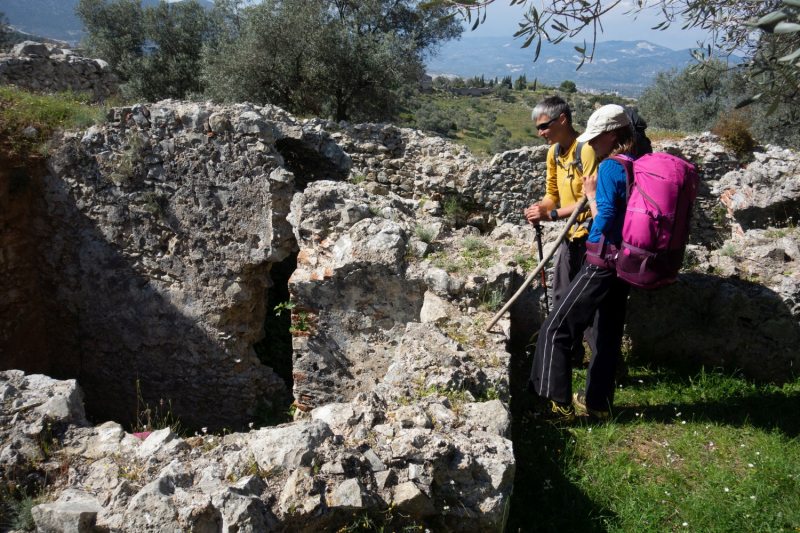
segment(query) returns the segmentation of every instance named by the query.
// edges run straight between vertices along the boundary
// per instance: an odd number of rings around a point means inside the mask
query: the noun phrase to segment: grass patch
[[[425,243],[431,243],[434,239],[436,233],[434,229],[422,226],[423,225],[417,225],[415,228],[415,234],[419,240]]]
[[[653,142],[678,141],[692,134],[691,133],[674,130],[670,130],[654,128],[647,128],[646,133],[647,137]]]
[[[735,244],[728,242],[723,245],[720,249],[720,254],[729,257],[734,258],[738,257],[739,253],[737,248]]]
[[[585,531],[589,532],[668,531],[795,531],[800,525],[800,419],[795,415],[800,407],[800,377],[782,386],[755,383],[740,376],[715,371],[694,373],[662,368],[631,367],[629,377],[616,391],[614,419],[608,424],[557,429],[520,415],[530,397],[524,391],[532,357],[517,352],[512,359],[513,428],[512,433],[518,465],[507,531]],[[584,388],[586,370],[574,371],[573,389]],[[531,501],[536,501],[539,512],[531,512]]]
[[[0,526],[4,531],[7,528],[11,530],[32,531],[35,527],[35,523],[32,516],[31,509],[38,504],[36,497],[28,494],[23,491],[14,491],[10,489],[4,489],[2,496],[2,500],[0,503]]]
[[[42,94],[24,91],[13,86],[0,87],[0,138],[9,143],[13,151],[19,153],[27,153],[46,149],[46,142],[57,129],[79,129],[105,121],[106,107],[91,103],[89,95],[71,92],[51,94]]]

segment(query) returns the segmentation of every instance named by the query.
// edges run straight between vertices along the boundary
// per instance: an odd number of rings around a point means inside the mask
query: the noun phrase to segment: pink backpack
[[[688,239],[692,209],[699,187],[699,177],[694,166],[678,157],[663,153],[652,153],[644,155],[635,161],[625,156],[615,156],[611,158],[623,165],[627,175],[627,205],[622,234],[623,241],[618,251],[613,245],[602,242],[590,247],[587,242],[587,259],[589,263],[616,269],[618,276],[632,285],[645,289],[653,289],[673,284],[682,265]]]

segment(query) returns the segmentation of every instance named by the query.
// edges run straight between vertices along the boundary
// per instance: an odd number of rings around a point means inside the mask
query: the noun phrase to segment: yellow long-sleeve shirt
[[[558,163],[556,162],[555,151],[556,144],[550,147],[547,157],[547,174],[545,198],[552,200],[556,205],[567,206],[579,201],[583,196],[583,186],[581,178],[585,175],[596,174],[599,163],[591,146],[587,143],[582,146],[581,154],[582,172],[579,172],[575,165],[568,165],[575,161],[575,151],[578,144],[576,140],[566,151],[562,148]],[[586,236],[588,232],[585,228],[579,225],[576,230],[571,230],[569,239]],[[591,212],[587,210],[577,218],[579,224],[590,218]]]

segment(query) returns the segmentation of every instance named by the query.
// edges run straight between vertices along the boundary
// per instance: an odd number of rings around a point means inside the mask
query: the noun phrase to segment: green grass
[[[91,104],[88,95],[75,93],[42,94],[21,90],[13,86],[0,87],[0,141],[9,143],[14,152],[29,152],[43,149],[47,141],[57,129],[80,129],[100,122],[105,119],[106,107]],[[36,135],[27,138],[22,132],[29,126],[33,126],[37,131]]]
[[[511,363],[520,380],[512,380],[514,424],[512,432],[518,465],[507,532],[564,531],[599,532],[660,531],[794,531],[800,528],[800,416],[800,379],[796,378],[782,386],[755,383],[739,376],[714,372],[695,373],[671,369],[636,367],[616,391],[614,419],[608,424],[557,429],[520,415],[530,397],[524,390],[532,359],[517,353]],[[586,370],[574,371],[574,390],[584,387]]]

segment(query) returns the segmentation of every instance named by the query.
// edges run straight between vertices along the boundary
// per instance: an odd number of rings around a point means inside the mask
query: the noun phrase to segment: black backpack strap
[[[576,147],[574,165],[582,176],[583,171],[581,155],[582,149],[586,142],[579,142]],[[563,166],[560,161],[561,149],[561,145],[556,142],[554,155],[555,155],[556,164]]]
[[[583,175],[582,158],[581,159],[582,153],[582,149],[586,142],[579,142],[576,147],[575,158],[575,165],[577,169],[579,174]]]

